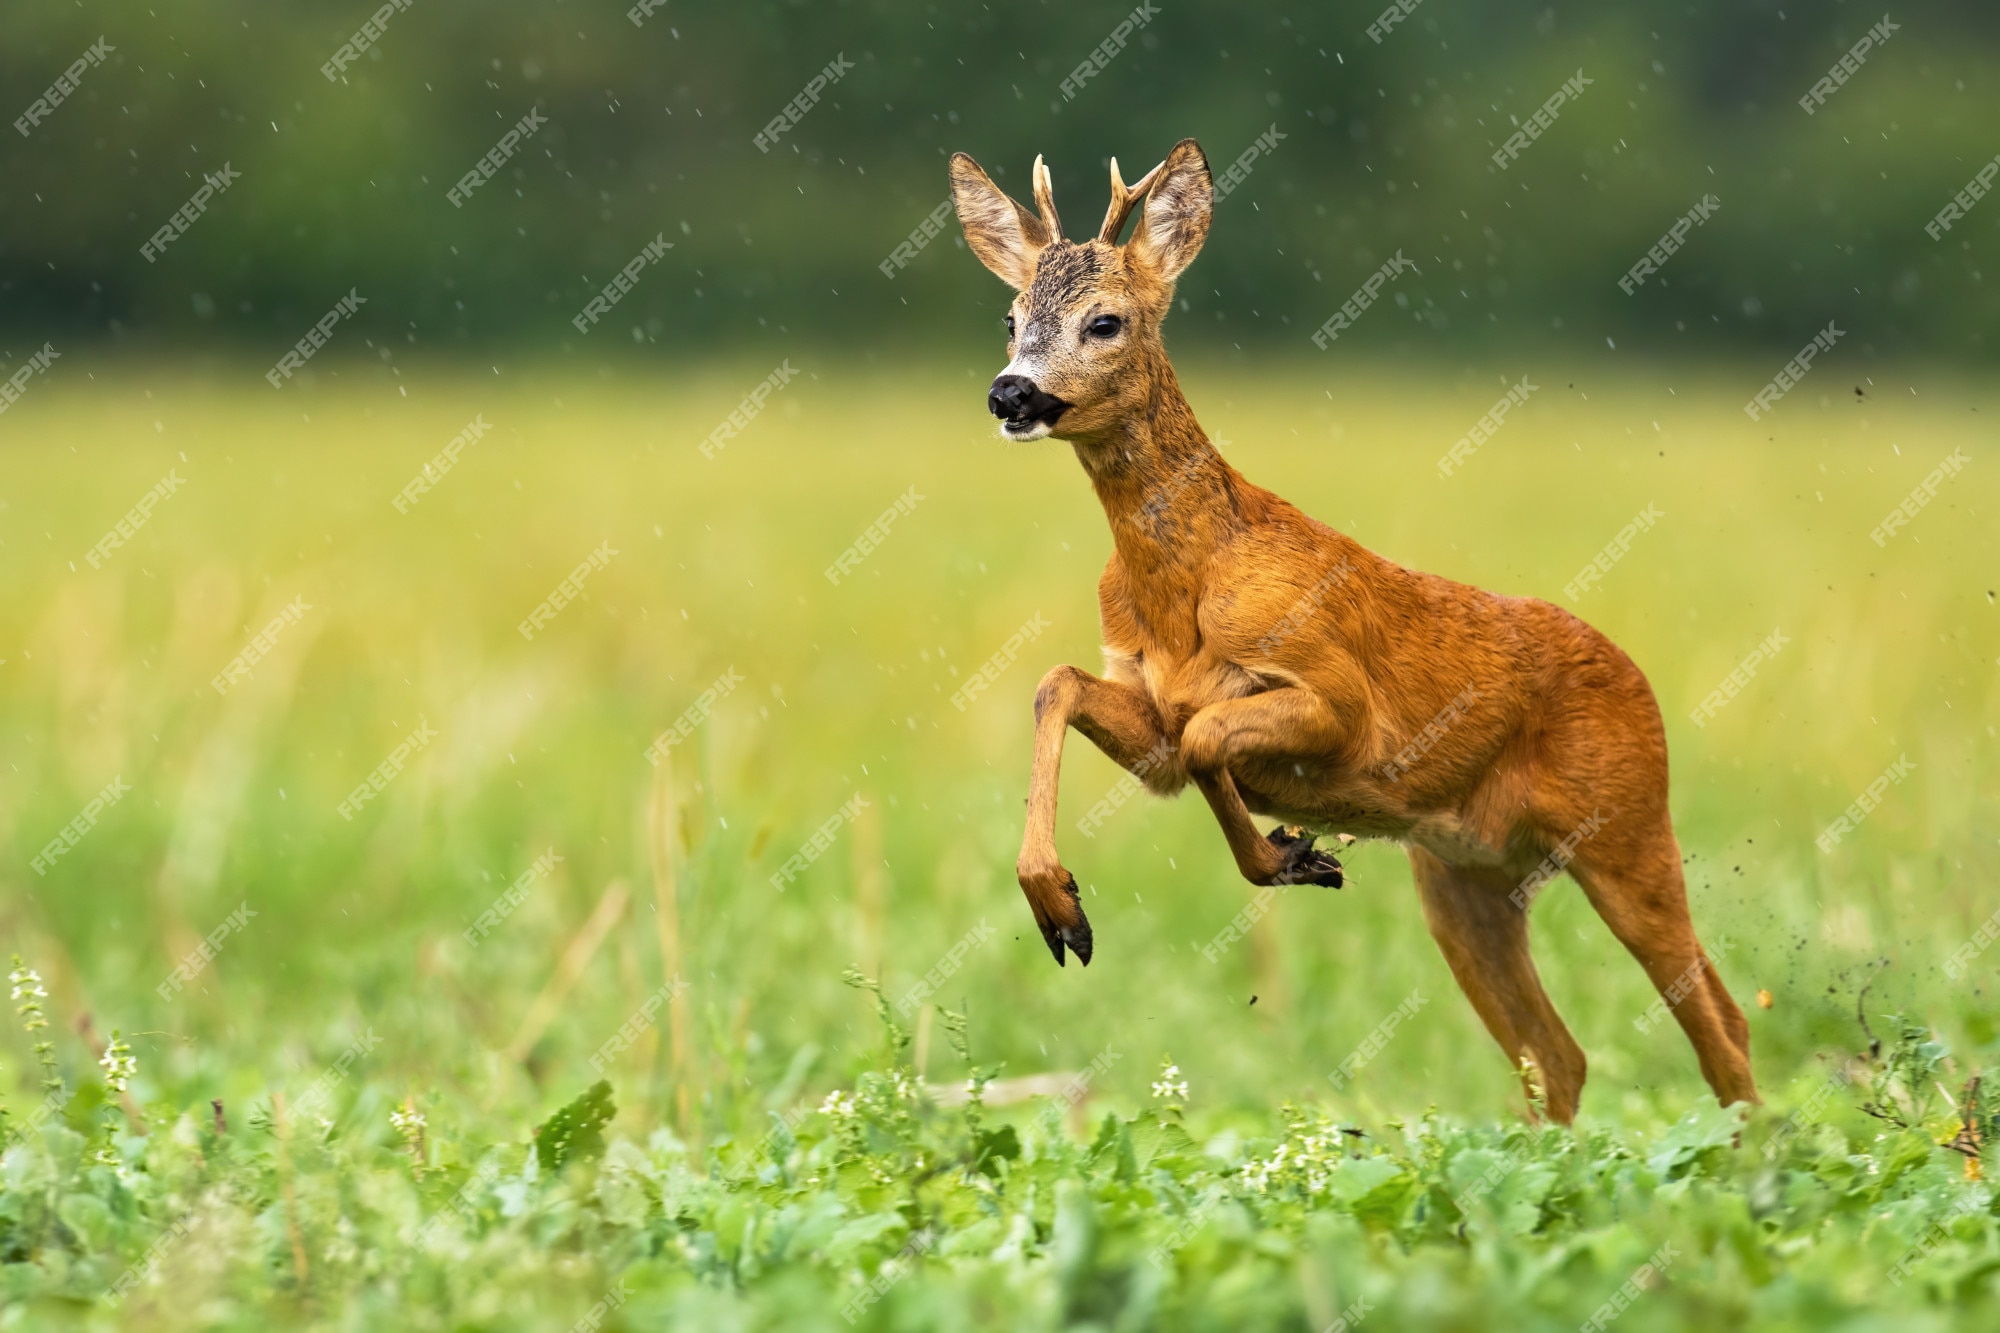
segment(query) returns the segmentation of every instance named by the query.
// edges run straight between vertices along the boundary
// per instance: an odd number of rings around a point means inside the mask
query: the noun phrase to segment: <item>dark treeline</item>
[[[1161,1],[1156,4],[663,3],[647,13],[618,0],[411,0],[394,3],[97,0],[16,8],[0,51],[7,128],[0,163],[0,328],[9,358],[48,337],[286,345],[352,288],[373,337],[426,346],[717,347],[788,337],[899,344],[989,336],[1004,293],[963,251],[955,227],[892,258],[945,197],[945,155],[963,147],[1023,198],[1034,154],[1046,154],[1070,235],[1093,233],[1105,205],[1109,156],[1134,178],[1184,135],[1200,138],[1219,173],[1264,139],[1219,211],[1208,251],[1184,283],[1181,330],[1297,347],[1387,260],[1411,262],[1342,341],[1380,351],[1555,339],[1697,353],[1749,342],[1794,349],[1831,320],[1879,352],[1984,360],[1997,307],[1987,270],[2000,261],[2000,203],[1977,204],[1934,239],[1925,228],[2000,150],[2000,10],[1968,0],[1890,12],[1851,4],[1725,0],[1530,5],[1423,0],[1385,31],[1378,6]],[[586,336],[570,320],[656,238],[673,245]],[[1691,211],[1677,252],[1628,294],[1617,281]],[[1538,137],[1505,145],[1569,81],[1572,89]],[[199,218],[172,219],[224,166]],[[72,92],[47,94],[80,61]],[[510,155],[493,150],[526,120]]]

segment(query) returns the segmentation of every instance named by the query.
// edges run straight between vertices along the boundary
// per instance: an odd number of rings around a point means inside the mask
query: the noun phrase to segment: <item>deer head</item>
[[[1034,213],[999,189],[968,154],[957,153],[949,164],[954,202],[970,247],[982,263],[1018,292],[1007,317],[1009,363],[991,386],[987,403],[1008,439],[1088,439],[1106,433],[1121,420],[1146,411],[1157,367],[1165,361],[1159,329],[1171,306],[1175,281],[1194,259],[1208,232],[1214,196],[1209,166],[1195,139],[1176,144],[1167,159],[1128,188],[1111,162],[1111,202],[1098,236],[1080,244],[1063,239],[1047,170],[1038,156],[1034,170]],[[1143,197],[1143,212],[1129,242],[1117,239],[1132,209]]]

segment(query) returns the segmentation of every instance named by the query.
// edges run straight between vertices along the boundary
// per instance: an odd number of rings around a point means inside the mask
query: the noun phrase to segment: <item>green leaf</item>
[[[859,1263],[863,1255],[883,1248],[882,1238],[893,1233],[899,1238],[907,1229],[905,1218],[893,1211],[886,1210],[866,1214],[838,1222],[822,1245],[829,1263],[845,1266]]]
[[[1334,1198],[1344,1204],[1357,1218],[1376,1226],[1392,1227],[1402,1212],[1415,1182],[1403,1164],[1392,1157],[1383,1156],[1348,1160],[1330,1174],[1328,1188]]]
[[[590,1160],[602,1155],[606,1147],[602,1129],[617,1114],[612,1088],[608,1081],[600,1080],[575,1100],[563,1107],[536,1129],[536,1154],[539,1165],[546,1170],[558,1170],[572,1160]]]
[[[58,1217],[76,1236],[82,1247],[87,1250],[101,1249],[107,1242],[111,1228],[111,1214],[106,1204],[96,1196],[85,1194],[67,1194],[61,1200],[57,1209]]]
[[[1050,1256],[1066,1313],[1075,1314],[1085,1302],[1089,1280],[1096,1256],[1098,1236],[1097,1218],[1090,1194],[1080,1181],[1066,1180],[1058,1182]]]
[[[1124,1180],[1134,1179],[1138,1171],[1138,1164],[1130,1132],[1130,1124],[1113,1113],[1107,1113],[1089,1153],[1089,1159],[1094,1165],[1109,1160],[1113,1167],[1114,1178]]]
[[[1690,1169],[1701,1155],[1711,1149],[1728,1148],[1737,1140],[1749,1108],[1741,1104],[1724,1107],[1705,1101],[1671,1127],[1661,1139],[1648,1159],[1649,1168],[1663,1181],[1672,1179]]]
[[[974,1139],[974,1169],[996,1180],[1001,1173],[998,1164],[1000,1160],[1017,1161],[1021,1154],[1021,1145],[1014,1126],[1008,1124],[997,1130],[979,1132]]]
[[[1197,1157],[1200,1150],[1182,1125],[1162,1119],[1157,1113],[1148,1111],[1139,1115],[1130,1125],[1128,1130],[1138,1164],[1143,1167],[1179,1163],[1181,1159]]]

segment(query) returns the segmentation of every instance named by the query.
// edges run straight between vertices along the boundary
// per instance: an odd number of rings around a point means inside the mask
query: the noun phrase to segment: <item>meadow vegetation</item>
[[[1644,1023],[1653,991],[1566,879],[1535,905],[1537,963],[1592,1063],[1576,1128],[1539,1125],[1427,936],[1398,848],[1352,847],[1347,888],[1279,893],[1242,941],[1203,954],[1250,900],[1202,803],[1133,796],[1086,836],[1075,824],[1122,776],[1080,739],[1069,745],[1059,837],[1098,934],[1091,967],[1054,967],[1014,883],[1035,681],[1052,664],[1097,662],[1094,589],[1109,537],[1067,447],[997,443],[981,405],[992,363],[893,366],[793,355],[800,375],[711,460],[696,449],[770,364],[527,375],[513,366],[338,363],[275,394],[250,369],[70,361],[11,409],[0,493],[1,954],[18,954],[0,1049],[0,1327],[1333,1328],[1991,1328],[2000,1313],[2000,1222],[1978,1168],[2000,1091],[1993,938],[2000,793],[1990,391],[1922,376],[1844,378],[1829,364],[1757,424],[1740,407],[1769,373],[1693,365],[1614,375],[1615,358],[1532,374],[1537,392],[1449,478],[1436,462],[1521,372],[1259,364],[1221,354],[1182,358],[1185,389],[1235,466],[1389,557],[1500,591],[1552,599],[1647,504],[1663,515],[1574,605],[1647,671],[1663,704],[1694,917],[1749,1020],[1764,1108],[1716,1108],[1675,1025]],[[1955,448],[1972,461],[1882,545],[1868,535]],[[489,428],[401,512],[391,501],[476,417]],[[1830,850],[1815,840],[1899,760],[1911,767]],[[1699,727],[1689,714],[1776,632],[1782,641]],[[180,480],[120,545],[87,555],[169,473]],[[953,696],[1018,633],[1019,652],[964,709]],[[1422,998],[1345,1080],[1331,1078],[1413,994]],[[887,533],[835,581],[825,573],[889,509]]]

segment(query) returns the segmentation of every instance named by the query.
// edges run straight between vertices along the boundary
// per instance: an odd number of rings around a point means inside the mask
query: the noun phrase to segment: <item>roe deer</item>
[[[1193,782],[1213,810],[1240,871],[1251,883],[1341,884],[1341,867],[1303,829],[1394,839],[1406,845],[1428,926],[1471,1005],[1557,1122],[1574,1117],[1586,1059],[1546,995],[1529,954],[1526,910],[1533,887],[1565,868],[1671,1006],[1720,1102],[1755,1101],[1746,1023],[1693,932],[1669,809],[1663,720],[1645,676],[1608,638],[1547,601],[1496,595],[1389,562],[1242,477],[1211,445],[1179,388],[1160,336],[1178,279],[1209,232],[1214,186],[1204,154],[1191,138],[1129,188],[1111,163],[1111,203],[1097,237],[1079,245],[1062,237],[1047,168],[1035,161],[1032,212],[1000,190],[967,154],[950,159],[953,200],[973,254],[1018,292],[1007,318],[1009,363],[991,386],[988,406],[1012,441],[1056,437],[1071,443],[1108,517],[1114,548],[1099,584],[1105,676],[1058,665],[1039,683],[1027,823],[1016,874],[1054,958],[1091,959],[1093,934],[1054,842],[1061,749],[1071,726],[1162,796]],[[1251,822],[1253,812],[1282,821],[1267,837]],[[1144,199],[1131,240],[1117,240],[1131,211]]]

